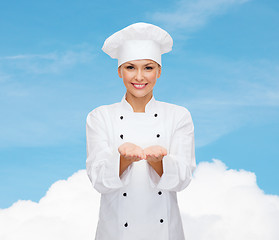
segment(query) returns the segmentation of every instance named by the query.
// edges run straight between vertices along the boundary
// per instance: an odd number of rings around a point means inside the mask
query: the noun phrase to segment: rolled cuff
[[[162,190],[175,191],[180,191],[187,187],[190,182],[192,178],[192,169],[186,165],[182,164],[179,165],[178,163],[172,155],[168,155],[163,157],[163,173],[161,177],[157,174],[155,170],[149,165],[149,180],[151,187],[155,188],[155,187]]]
[[[178,169],[177,164],[173,158],[169,155],[167,155],[163,157],[163,173],[161,177],[157,174],[155,170],[150,166],[149,167],[149,171],[150,183],[152,187],[157,187],[158,189],[167,190],[172,188],[179,184],[179,180]]]
[[[126,169],[120,177],[119,176],[120,155],[118,151],[113,151],[110,156],[105,159],[107,160],[101,161],[96,165],[91,165],[91,169],[88,173],[89,176],[94,187],[98,192],[103,193],[107,193],[116,190],[125,186],[129,184],[130,178],[130,171],[132,167],[130,166]]]

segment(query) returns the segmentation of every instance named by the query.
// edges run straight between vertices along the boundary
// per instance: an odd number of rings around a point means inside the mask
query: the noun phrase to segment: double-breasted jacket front
[[[96,108],[88,114],[86,127],[87,143],[87,156],[86,165],[88,175],[94,187],[101,195],[99,218],[95,240],[185,240],[176,192],[185,189],[192,179],[192,173],[196,166],[194,146],[194,129],[192,119],[188,110],[184,107],[155,100],[154,95],[145,107],[145,112],[133,112],[133,108],[126,100],[124,95],[121,102],[102,106]],[[167,149],[167,155],[163,157],[163,173],[161,178],[145,159],[132,163],[119,178],[120,155],[117,147],[126,142],[131,142],[143,148],[154,145],[160,145]]]

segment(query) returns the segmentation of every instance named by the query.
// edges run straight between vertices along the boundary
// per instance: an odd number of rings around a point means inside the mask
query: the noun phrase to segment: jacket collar
[[[154,94],[152,97],[146,105],[145,108],[145,113],[152,113],[155,109],[156,101],[154,97]],[[125,108],[125,110],[130,112],[134,112],[132,106],[127,102],[126,97],[126,93],[125,93],[121,101],[121,105],[124,110]]]

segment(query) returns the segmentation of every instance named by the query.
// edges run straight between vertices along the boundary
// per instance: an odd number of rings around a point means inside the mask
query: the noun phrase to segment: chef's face
[[[153,88],[155,85],[157,78],[159,78],[161,73],[161,68],[159,64],[152,60],[143,59],[141,60],[135,60],[126,62],[121,65],[118,69],[118,73],[119,77],[123,79],[124,84],[127,90],[127,94],[131,95],[134,97],[148,97],[148,96],[152,97],[153,92]]]

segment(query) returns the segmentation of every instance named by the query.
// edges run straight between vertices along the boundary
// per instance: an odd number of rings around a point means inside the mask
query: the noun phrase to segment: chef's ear
[[[118,74],[121,79],[122,77],[122,66],[121,64],[118,68]]]
[[[158,63],[158,70],[157,77],[158,79],[161,75],[161,67]]]

